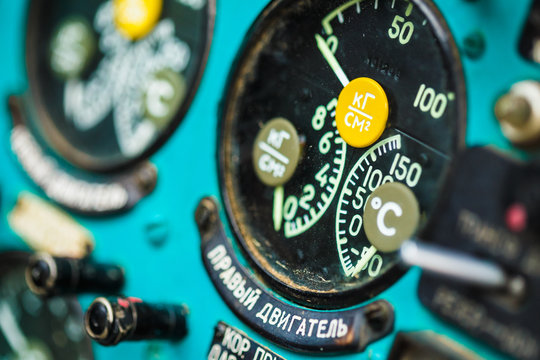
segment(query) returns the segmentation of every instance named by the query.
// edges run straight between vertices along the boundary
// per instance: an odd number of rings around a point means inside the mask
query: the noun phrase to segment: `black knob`
[[[110,298],[98,297],[90,306],[86,312],[85,319],[85,327],[88,335],[102,345],[107,346],[115,345],[123,341],[128,341],[154,339],[181,340],[187,333],[187,326],[186,322],[187,308],[183,305],[149,304],[135,298]]]
[[[86,259],[80,259],[56,257],[43,253],[32,255],[26,270],[26,281],[30,289],[38,295],[47,296],[75,294],[94,292],[104,294],[113,294],[118,293],[123,286],[125,281],[123,268],[115,265],[94,263]]]
[[[47,262],[41,260],[36,262],[30,269],[31,281],[38,287],[43,288],[47,286],[47,280],[51,279],[51,270]]]
[[[97,302],[88,309],[88,322],[89,332],[99,337],[104,335],[107,331],[109,322],[107,318],[109,312],[106,306],[101,302]]]

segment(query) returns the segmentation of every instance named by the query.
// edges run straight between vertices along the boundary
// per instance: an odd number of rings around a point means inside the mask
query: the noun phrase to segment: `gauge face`
[[[32,102],[36,109],[35,126],[52,147],[64,158],[82,168],[98,171],[120,170],[151,154],[170,136],[186,112],[200,80],[208,53],[215,11],[215,0],[161,0],[157,1],[97,0],[78,2],[62,0],[46,2],[35,1],[31,3],[27,40],[27,60]]]
[[[84,331],[82,311],[77,301],[73,298],[59,297],[43,300],[32,293],[26,285],[24,277],[25,268],[28,261],[29,255],[24,253],[0,253],[0,358],[13,359],[40,359],[45,360],[64,359],[89,360],[93,359],[91,344],[89,339]]]
[[[427,1],[283,1],[274,2],[266,9],[253,26],[230,79],[221,119],[220,174],[225,205],[238,240],[255,267],[284,295],[309,306],[327,308],[351,305],[371,297],[392,284],[402,274],[395,266],[395,254],[374,254],[363,269],[354,270],[369,246],[362,227],[363,203],[375,188],[388,181],[399,181],[410,187],[418,198],[423,219],[427,218],[437,196],[448,160],[463,142],[465,114],[465,93],[460,60],[449,30],[435,6]],[[341,137],[336,127],[336,110],[340,93],[349,82],[361,77],[373,80],[383,88],[389,111],[386,126],[373,144],[364,148],[353,147]],[[300,140],[301,154],[294,173],[287,182],[272,186],[261,180],[260,171],[266,169],[270,175],[279,176],[279,166],[287,166],[279,143],[271,135],[262,141],[258,135],[275,118],[285,118],[295,129]],[[253,147],[266,148],[270,160],[260,163],[253,156]],[[366,119],[358,119],[356,124],[364,126],[370,118],[369,107],[362,109]]]

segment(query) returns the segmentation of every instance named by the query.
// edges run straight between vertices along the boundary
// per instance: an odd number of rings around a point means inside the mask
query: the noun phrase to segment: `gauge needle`
[[[283,186],[277,186],[274,191],[273,213],[273,217],[274,227],[275,231],[279,231],[281,229],[282,221],[283,215],[282,217],[283,202],[284,194],[284,190]]]
[[[348,85],[350,81],[338,62],[333,53],[324,39],[319,34],[315,34],[316,42],[317,40],[317,45],[323,56],[330,66],[344,87]]]
[[[370,247],[357,263],[356,267],[355,267],[351,276],[352,277],[359,273],[370,260],[377,251],[377,250],[374,246],[370,246]]]
[[[20,328],[17,323],[9,304],[5,301],[0,301],[0,329],[4,336],[12,351],[19,355],[24,354],[28,346],[26,338],[23,334]]]

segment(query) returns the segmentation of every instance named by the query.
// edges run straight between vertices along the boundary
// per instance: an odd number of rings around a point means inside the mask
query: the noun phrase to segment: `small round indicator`
[[[376,81],[370,78],[364,77],[360,77],[347,84],[340,93],[336,110],[336,116],[337,128],[341,137],[351,146],[359,148],[367,147],[377,141],[381,136],[386,127],[386,123],[388,118],[388,100],[385,92],[381,85]]]
[[[505,219],[506,225],[511,231],[515,232],[519,232],[523,231],[527,228],[528,218],[528,213],[526,208],[523,204],[519,203],[514,203],[507,208],[505,215]]]
[[[123,35],[132,40],[141,38],[147,35],[156,25],[160,17],[163,5],[163,0],[114,0],[114,21],[118,29]]]
[[[384,252],[390,252],[398,250],[402,243],[414,234],[419,222],[420,216],[420,211],[418,202],[413,192],[404,184],[397,182],[390,182],[382,185],[375,190],[370,196],[367,201],[364,213],[364,224],[366,236],[370,243],[378,250]]]
[[[150,121],[159,129],[164,129],[177,112],[181,104],[185,97],[187,88],[185,80],[183,76],[169,68],[165,68],[156,72],[153,77],[149,80],[144,97],[145,114]]]
[[[258,178],[265,184],[269,186],[279,186],[285,184],[293,175],[297,167],[300,156],[300,141],[296,130],[292,124],[286,119],[282,118],[275,118],[264,125],[256,137],[253,147],[253,164]]]
[[[77,78],[86,70],[96,51],[96,41],[93,30],[89,24],[84,18],[72,17],[63,21],[58,27],[52,38],[50,45],[50,66],[54,73],[61,79]]]

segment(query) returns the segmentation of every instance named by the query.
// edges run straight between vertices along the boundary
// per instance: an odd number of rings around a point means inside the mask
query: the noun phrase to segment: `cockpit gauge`
[[[32,104],[35,109],[34,125],[53,149],[74,165],[88,170],[107,171],[124,168],[151,154],[170,136],[185,114],[198,86],[208,54],[215,12],[215,1],[160,0],[156,1],[98,0],[79,2],[56,0],[51,2],[33,1],[30,6],[26,50],[26,56]]]
[[[372,252],[362,227],[364,202],[372,191],[382,184],[392,181],[402,182],[414,192],[419,201],[422,220],[426,218],[434,204],[450,158],[463,143],[466,110],[465,87],[459,54],[449,29],[441,15],[431,1],[399,1],[362,0],[302,1],[281,0],[272,2],[253,25],[230,78],[222,110],[219,155],[221,183],[226,211],[239,242],[254,266],[279,293],[308,306],[330,308],[351,305],[372,297],[392,284],[403,273],[395,267],[396,255]],[[346,96],[339,96],[351,84],[361,84]],[[377,130],[367,140],[358,138],[371,129]],[[375,111],[383,115],[385,123],[376,123]],[[340,121],[350,127],[351,134],[346,136]],[[375,93],[380,94],[380,108],[375,109]]]

